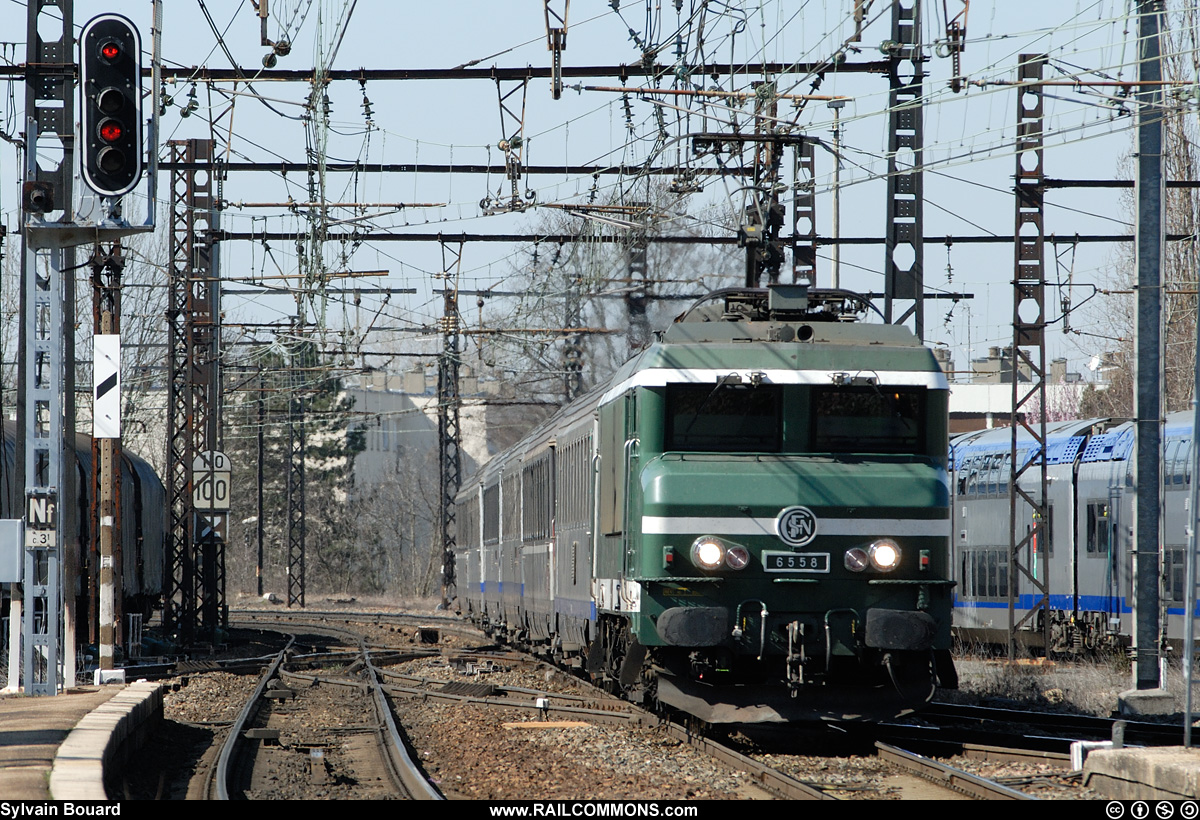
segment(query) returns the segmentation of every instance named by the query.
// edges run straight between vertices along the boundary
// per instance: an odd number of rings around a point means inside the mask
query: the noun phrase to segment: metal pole
[[[265,372],[260,368],[259,377],[258,424],[257,435],[257,520],[256,524],[257,532],[257,561],[256,565],[257,593],[260,599],[264,596],[263,579],[264,538],[265,532],[264,521],[264,448],[265,412]]]
[[[1144,91],[1138,93],[1137,229],[1136,246],[1138,282],[1136,330],[1136,387],[1135,391],[1136,455],[1134,470],[1136,497],[1134,548],[1134,689],[1139,690],[1161,689],[1159,591],[1161,556],[1160,546],[1162,383],[1161,325],[1162,173],[1162,109],[1160,37],[1160,20],[1163,9],[1163,0],[1139,0],[1139,80]]]
[[[26,695],[56,695],[59,683],[74,684],[74,571],[77,545],[63,534],[74,533],[72,504],[57,504],[73,497],[74,470],[63,468],[68,451],[74,458],[73,304],[73,249],[53,233],[56,225],[73,222],[74,23],[72,0],[28,2],[26,71],[22,259],[20,315],[23,339],[19,355],[19,420],[24,434],[17,437],[17,462],[22,466],[26,527],[23,576],[24,599],[20,608],[22,644],[10,647],[23,661],[22,683]],[[41,135],[56,136],[64,148],[58,166],[44,170],[37,161]]]
[[[1193,415],[1190,459],[1189,513],[1187,531],[1188,538],[1185,571],[1186,577],[1184,598],[1182,676],[1184,695],[1183,728],[1185,747],[1191,747],[1193,712],[1193,693],[1192,688],[1195,645],[1197,590],[1197,529],[1200,524],[1200,512],[1197,507],[1200,502],[1200,444],[1196,433],[1200,430],[1200,392],[1194,388],[1193,401]],[[1194,386],[1200,386],[1200,313],[1195,324],[1196,338],[1194,373]]]
[[[833,100],[828,103],[828,107],[833,111],[833,126],[832,130],[833,142],[834,164],[832,198],[832,235],[833,243],[831,249],[831,287],[837,290],[840,286],[840,168],[841,163],[840,154],[841,147],[840,118],[840,111],[845,105],[845,100]]]
[[[98,545],[99,608],[98,621],[99,668],[106,671],[115,667],[115,648],[120,642],[121,601],[120,506],[120,464],[121,456],[119,420],[119,349],[116,354],[118,373],[111,381],[103,384],[99,375],[102,371],[100,348],[98,344],[93,383],[93,487],[95,510],[93,517],[95,529],[93,537]],[[91,261],[93,282],[95,330],[97,341],[102,337],[118,337],[120,332],[120,291],[123,263],[119,244],[106,253],[97,243]],[[103,408],[112,405],[115,396],[116,415],[102,425],[102,398],[107,395]]]

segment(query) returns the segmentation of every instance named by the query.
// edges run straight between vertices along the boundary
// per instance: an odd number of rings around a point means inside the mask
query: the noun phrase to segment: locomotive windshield
[[[781,432],[782,393],[778,386],[762,385],[758,386],[722,384],[715,385],[673,384],[668,386],[667,395],[668,410],[666,438],[668,450],[683,451],[750,452],[776,452],[780,450]]]
[[[847,386],[812,387],[803,385],[691,384],[669,384],[666,391],[665,450],[680,452],[731,452],[754,453],[926,455],[928,429],[927,390],[913,387]]]
[[[814,389],[812,407],[814,449],[822,452],[841,453],[859,452],[874,453],[920,454],[924,452],[925,410],[924,405],[925,393],[924,389],[902,389],[883,387],[833,387]]]

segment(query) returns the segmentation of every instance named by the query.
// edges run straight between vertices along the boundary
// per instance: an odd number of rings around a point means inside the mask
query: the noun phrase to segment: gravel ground
[[[201,761],[223,735],[223,729],[233,721],[257,684],[256,676],[211,673],[174,679],[167,682],[170,687],[164,697],[164,720],[142,748],[127,764],[124,777],[120,781],[107,784],[110,795],[140,800],[187,800],[192,780],[201,770]]]
[[[536,714],[526,710],[503,710],[464,705],[422,703],[411,700],[396,703],[399,717],[427,772],[445,793],[470,799],[748,799],[770,797],[744,778],[658,730],[593,725],[543,729]],[[436,657],[392,667],[399,671],[435,680],[472,682],[568,694],[586,694],[587,688],[578,680],[557,670],[513,666],[488,673],[460,674]]]
[[[448,796],[470,799],[613,799],[728,800],[767,799],[771,796],[749,781],[657,730],[588,725],[563,728],[543,727],[535,712],[410,701],[397,702],[397,712],[425,770]],[[165,700],[165,723],[143,752],[131,763],[129,779],[110,785],[111,793],[138,799],[184,799],[198,794],[189,781],[205,768],[202,762],[256,683],[254,675],[211,674],[176,680]],[[831,757],[779,755],[765,761],[803,781],[849,799],[902,799],[901,789],[890,783],[887,767],[871,755]],[[514,666],[472,676],[456,672],[440,658],[428,658],[402,665],[403,672],[431,678],[521,687],[552,692],[579,693],[583,684],[565,673]],[[1077,787],[1064,789],[1061,773],[1040,765],[988,764],[956,758],[947,764],[1002,781],[1044,797],[1076,799],[1100,797]],[[377,646],[408,646],[419,642],[416,629],[384,625],[372,628],[368,640]],[[444,634],[442,648],[464,646],[463,640]]]
[[[725,800],[769,797],[765,793],[707,758],[654,729],[631,730],[604,726],[569,728],[539,728],[531,715],[475,706],[425,705],[415,708],[402,707],[401,720],[429,775],[446,795],[470,799],[604,799]]]

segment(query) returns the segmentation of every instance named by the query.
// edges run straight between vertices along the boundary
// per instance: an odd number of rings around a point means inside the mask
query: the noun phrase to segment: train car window
[[[1163,454],[1161,466],[1162,483],[1164,487],[1171,485],[1175,459],[1179,443],[1177,439],[1172,439],[1164,442],[1163,447]]]
[[[924,389],[831,387],[814,389],[812,398],[813,438],[815,449],[823,452],[846,453],[852,452],[924,455],[926,450],[926,395]]]
[[[994,550],[988,550],[988,598],[1000,598],[1000,561],[997,561],[1001,554]]]
[[[526,542],[547,539],[550,534],[552,513],[553,485],[551,478],[552,456],[554,450],[549,450],[535,461],[524,466],[522,473],[522,539]]]
[[[600,446],[601,454],[599,484],[599,508],[601,532],[606,535],[614,535],[622,532],[624,527],[625,436],[626,428],[626,403],[619,400],[600,407],[601,437]]]
[[[1167,564],[1166,571],[1167,599],[1174,603],[1183,603],[1185,595],[1185,549],[1168,549],[1166,553],[1165,560]]]
[[[467,499],[458,505],[457,524],[455,535],[457,546],[475,548],[479,547],[479,503],[477,494],[472,493]]]
[[[495,484],[484,489],[483,498],[483,537],[485,545],[498,543],[500,530],[499,485]]]
[[[1110,529],[1108,519],[1108,504],[1104,502],[1088,502],[1087,507],[1087,536],[1086,551],[1088,555],[1104,556],[1108,554],[1109,550]]]
[[[502,521],[501,537],[505,542],[521,538],[521,489],[520,473],[514,472],[503,475],[501,493]]]
[[[1008,485],[1008,478],[1011,474],[1012,458],[1011,453],[1003,454],[998,472],[997,481],[997,492],[1002,495],[1007,494],[1009,490]]]
[[[782,392],[780,386],[727,384],[716,385],[670,384],[666,390],[667,410],[666,450],[712,452],[778,452],[781,448],[782,416]]]
[[[1046,557],[1053,557],[1054,508],[1053,505],[1048,505],[1045,523],[1041,528],[1040,539],[1036,544],[1036,549],[1041,552],[1045,553]]]

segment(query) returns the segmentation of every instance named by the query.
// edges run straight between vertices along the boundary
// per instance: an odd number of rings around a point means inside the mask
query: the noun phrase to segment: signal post
[[[74,271],[75,246],[117,242],[125,236],[154,229],[152,204],[145,225],[132,226],[121,216],[121,198],[140,182],[144,166],[141,116],[140,35],[130,20],[115,14],[101,14],[86,25],[80,40],[81,115],[79,136],[82,178],[100,198],[100,218],[84,223],[75,218],[72,184],[75,152],[73,80],[75,74],[73,0],[33,0],[28,4],[25,157],[22,208],[21,344],[19,367],[19,416],[24,435],[18,437],[18,461],[22,464],[26,515],[20,606],[14,594],[13,617],[21,620],[21,646],[22,673],[9,679],[20,679],[27,695],[52,695],[74,683],[74,595],[76,560],[65,551],[76,549],[75,472],[70,466],[74,445]],[[111,531],[101,544],[102,583],[100,637],[110,642],[100,653],[111,666],[115,606],[112,580],[121,570],[113,555]],[[57,143],[62,146],[60,163],[48,171],[38,164],[39,149],[53,157]],[[112,481],[114,458],[108,458],[108,482]]]

